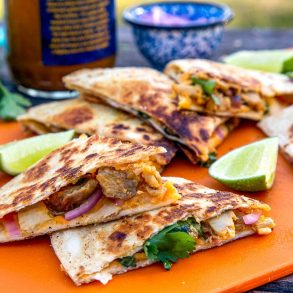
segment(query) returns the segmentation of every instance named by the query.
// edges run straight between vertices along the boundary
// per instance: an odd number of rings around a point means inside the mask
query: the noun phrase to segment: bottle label
[[[115,54],[116,50],[115,21],[115,13],[114,0],[44,0],[39,0],[40,5],[42,50],[42,60],[44,65],[70,65],[86,63],[105,58]]]

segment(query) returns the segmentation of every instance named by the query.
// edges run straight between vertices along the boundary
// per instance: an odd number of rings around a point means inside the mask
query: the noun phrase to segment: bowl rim
[[[128,23],[135,26],[147,28],[166,29],[164,30],[173,29],[179,29],[204,28],[211,27],[219,25],[224,25],[230,22],[234,17],[234,13],[228,5],[224,4],[217,3],[205,1],[196,2],[192,1],[156,1],[158,2],[153,2],[142,4],[134,5],[127,8],[123,11],[123,19]],[[207,23],[201,24],[196,23],[191,21],[191,22],[185,25],[172,25],[154,24],[146,23],[142,21],[135,19],[132,15],[132,11],[140,7],[144,7],[153,6],[160,4],[167,4],[186,5],[190,4],[196,6],[204,5],[208,5],[212,7],[216,7],[222,9],[224,13],[221,19],[218,19]]]

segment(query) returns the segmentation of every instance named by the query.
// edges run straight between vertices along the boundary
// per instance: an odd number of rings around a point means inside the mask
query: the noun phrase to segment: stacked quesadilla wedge
[[[179,97],[179,109],[215,114],[220,116],[245,118],[255,120],[261,120],[266,112],[268,112],[272,98],[280,96],[293,96],[293,82],[287,76],[280,74],[267,73],[239,68],[231,65],[223,64],[201,59],[186,59],[182,60],[175,60],[166,65],[165,72],[168,76],[177,82],[174,86],[174,96]]]
[[[120,274],[141,267],[147,266],[155,262],[161,262],[167,270],[179,259],[188,257],[193,252],[222,245],[229,242],[255,233],[260,235],[269,234],[275,225],[273,220],[267,216],[270,206],[253,199],[227,192],[213,190],[189,181],[179,178],[167,178],[173,181],[182,198],[176,203],[166,207],[154,210],[108,223],[73,229],[54,233],[51,237],[52,246],[62,264],[63,268],[76,284],[79,285],[97,280],[105,284],[116,274]]]
[[[282,151],[287,160],[291,163],[293,163],[293,105],[290,106],[264,118],[261,122],[258,123],[258,127],[266,134],[269,136],[277,136],[279,139],[279,143]]]
[[[85,133],[89,135],[96,134],[103,137],[110,137],[118,139],[122,141],[128,141],[148,145],[163,146],[168,152],[158,154],[157,158],[162,167],[168,164],[176,154],[177,148],[175,144],[164,137],[150,126],[131,115],[101,103],[90,103],[82,99],[75,99],[64,101],[54,102],[41,105],[30,108],[28,112],[18,118],[18,121],[22,123],[26,129],[39,134],[62,131],[69,129],[74,129],[76,133],[80,134]]]
[[[166,152],[164,148],[130,143],[123,143],[114,139],[100,138],[94,135],[89,138],[85,136],[74,140],[54,151],[27,170],[10,181],[0,189],[0,242],[5,242],[30,238],[62,229],[95,223],[106,222],[126,215],[130,215],[164,206],[176,201],[180,196],[171,182],[163,182],[161,177],[156,167],[159,166],[156,155]]]
[[[77,90],[86,95],[84,98],[91,102],[96,102],[102,100],[112,106],[133,114],[146,121],[159,131],[167,138],[177,142],[192,162],[207,162],[215,151],[217,146],[222,142],[227,135],[238,123],[238,119],[232,118],[201,115],[188,111],[178,111],[177,103],[176,99],[169,99],[172,92],[173,83],[167,76],[153,69],[128,67],[129,68],[97,69],[86,69],[75,72],[65,77],[64,81],[67,88]]]

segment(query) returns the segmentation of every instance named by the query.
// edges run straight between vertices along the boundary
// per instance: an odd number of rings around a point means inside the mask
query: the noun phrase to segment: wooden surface
[[[265,30],[256,29],[252,30],[229,30],[225,32],[223,40],[220,46],[212,59],[218,59],[220,56],[228,54],[241,49],[272,49],[293,47],[293,30]],[[119,51],[116,64],[118,66],[148,66],[147,62],[139,53],[133,41],[130,29],[123,26],[119,31]],[[277,280],[255,289],[253,292],[293,292],[293,275]],[[0,61],[2,65],[0,68],[0,79],[9,83],[11,79],[5,63],[4,54],[3,49],[0,52]],[[45,100],[34,99],[34,105],[44,101]],[[288,251],[288,256],[293,254],[293,252]]]

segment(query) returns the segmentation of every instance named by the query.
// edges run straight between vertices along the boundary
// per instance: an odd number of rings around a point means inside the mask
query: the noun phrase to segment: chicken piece
[[[275,226],[275,225],[274,221],[270,218],[263,215],[262,215],[257,222],[253,225],[259,235],[266,235],[272,232],[272,230]]]
[[[235,231],[234,220],[236,220],[236,216],[233,211],[228,211],[216,217],[212,218],[206,221],[210,224],[210,225],[213,231],[219,236],[224,239],[228,239],[236,237],[235,236]]]
[[[132,177],[128,172],[120,170],[116,170],[113,168],[107,167],[103,167],[105,168],[100,168],[96,177],[101,187],[103,192],[106,197],[116,198],[124,200],[128,199],[136,195],[139,182],[139,177],[134,176],[134,173]]]
[[[94,191],[98,187],[98,183],[95,178],[90,178],[90,176],[87,176],[80,179],[76,184],[64,187],[59,191],[50,196],[49,198],[44,201],[48,209],[55,215],[62,214],[75,208],[81,205]]]

